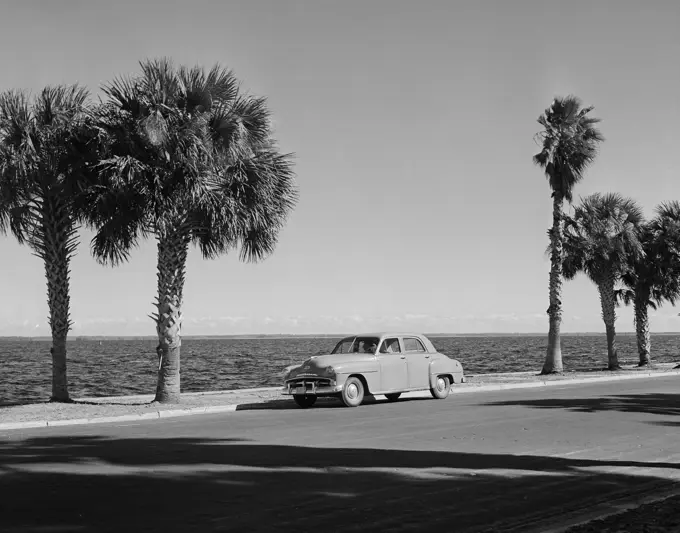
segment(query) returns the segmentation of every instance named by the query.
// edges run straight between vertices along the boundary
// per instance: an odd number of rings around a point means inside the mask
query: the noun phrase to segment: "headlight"
[[[335,371],[333,367],[332,366],[328,366],[324,369],[324,373],[326,376],[334,378],[335,376]]]

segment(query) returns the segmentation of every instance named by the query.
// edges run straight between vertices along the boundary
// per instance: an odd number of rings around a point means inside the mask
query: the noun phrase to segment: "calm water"
[[[182,391],[197,391],[236,389],[280,385],[280,371],[287,365],[299,362],[308,356],[328,352],[338,340],[334,338],[287,338],[283,339],[218,339],[210,340],[184,339],[182,347]],[[157,364],[156,340],[142,340],[74,341],[68,343],[68,367],[70,392],[74,396],[103,396],[154,393]],[[436,337],[431,339],[438,350],[461,361],[467,373],[480,373],[540,370],[545,354],[547,337],[508,336],[504,337]],[[49,399],[51,388],[51,364],[48,341],[13,341],[0,339],[0,403]],[[606,365],[606,342],[603,336],[564,336],[561,342],[566,370],[601,368]],[[653,335],[652,340],[652,354],[656,362],[671,362],[679,359],[680,335]],[[620,362],[637,363],[636,338],[630,334],[617,337]]]

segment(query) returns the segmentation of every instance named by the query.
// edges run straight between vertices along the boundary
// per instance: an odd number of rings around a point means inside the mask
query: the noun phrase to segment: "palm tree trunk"
[[[159,344],[157,350],[160,357],[155,401],[161,403],[180,403],[180,368],[181,322],[182,318],[181,309],[189,240],[187,235],[179,229],[159,238],[157,247],[158,251],[157,276],[158,280],[157,313],[151,316],[155,320]]]
[[[615,278],[611,273],[598,283],[598,288],[601,302],[602,316],[605,325],[607,341],[608,359],[608,370],[617,370],[621,368],[618,361],[618,356],[616,346],[616,340],[615,325],[616,317],[615,306],[616,302],[615,289]]]
[[[68,215],[57,216],[60,211],[45,209],[42,214],[42,245],[36,245],[37,256],[43,257],[47,281],[48,294],[49,322],[52,338],[52,346],[50,350],[52,358],[52,390],[51,401],[58,402],[71,402],[68,391],[67,364],[67,336],[72,324],[70,320],[69,270],[70,258],[76,247],[73,237],[75,231]]]
[[[551,269],[549,279],[549,298],[550,304],[547,312],[549,316],[549,331],[547,352],[541,374],[559,373],[563,371],[563,366],[561,349],[560,330],[562,314],[561,301],[562,277],[563,245],[563,235],[562,196],[554,193],[553,198],[553,225],[549,233],[551,250]]]
[[[648,310],[649,294],[642,289],[638,289],[635,294],[634,305],[634,317],[639,357],[639,367],[651,365],[651,358],[650,354],[651,346],[650,331],[649,327]]]

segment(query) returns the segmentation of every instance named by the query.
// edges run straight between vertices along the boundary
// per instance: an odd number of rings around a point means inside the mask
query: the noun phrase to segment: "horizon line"
[[[246,339],[269,338],[340,338],[362,333],[255,333],[247,334],[183,335],[181,339]],[[436,332],[432,333],[422,333],[426,336],[431,337],[515,337],[519,336],[530,337],[538,337],[547,336],[549,333],[539,332],[515,332],[511,333],[495,332],[473,333],[457,333]],[[157,335],[71,335],[66,341],[91,340],[136,340],[157,339]],[[48,335],[29,336],[25,335],[0,335],[0,339],[12,339],[40,341],[53,339]],[[606,335],[606,332],[588,331],[580,332],[565,332],[560,336],[595,336]],[[680,331],[667,331],[665,332],[651,332],[651,335],[680,335]],[[636,331],[620,331],[617,335],[629,336],[636,335]]]

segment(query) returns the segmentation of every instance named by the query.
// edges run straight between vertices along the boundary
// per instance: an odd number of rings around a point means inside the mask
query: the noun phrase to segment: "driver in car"
[[[364,342],[364,353],[369,353],[371,354],[375,353],[376,347],[376,343],[375,341],[371,339]]]

